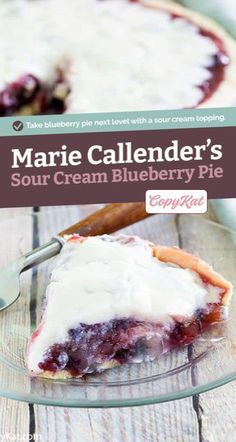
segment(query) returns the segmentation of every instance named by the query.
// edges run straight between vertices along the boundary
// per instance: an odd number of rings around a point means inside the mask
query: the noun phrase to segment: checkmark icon
[[[17,131],[17,132],[22,130],[24,126],[24,125],[22,121],[15,121],[12,126],[15,131]]]

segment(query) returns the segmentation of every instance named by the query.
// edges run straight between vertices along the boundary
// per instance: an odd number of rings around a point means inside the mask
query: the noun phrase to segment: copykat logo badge
[[[160,213],[207,213],[207,192],[204,190],[148,190],[146,193],[146,211],[151,214]]]

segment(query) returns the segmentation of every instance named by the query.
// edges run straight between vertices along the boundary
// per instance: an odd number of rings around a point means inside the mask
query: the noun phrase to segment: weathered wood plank
[[[38,431],[42,433],[45,440],[59,441],[74,442],[80,440],[84,442],[106,442],[110,441],[121,442],[144,442],[148,441],[153,442],[194,442],[198,441],[198,435],[196,432],[195,414],[193,409],[186,398],[184,400],[163,404],[132,408],[103,409],[99,410],[56,409],[52,407],[39,407],[38,423],[37,427]],[[58,439],[60,433],[61,439]]]
[[[236,251],[232,236],[227,232],[219,229],[213,225],[202,222],[199,218],[186,216],[179,217],[179,229],[182,246],[192,252],[196,253],[212,265],[235,285],[236,283],[235,267],[236,257]],[[235,440],[234,434],[236,430],[235,413],[236,385],[235,382],[224,387],[199,396],[195,400],[195,405],[198,416],[200,428],[200,436],[202,441],[222,441],[231,442]],[[235,351],[236,339],[236,333],[235,320],[230,321],[214,330],[217,338],[217,342],[212,342],[211,335],[209,335],[209,341],[192,344],[191,355],[193,359],[201,350],[205,350],[209,345],[209,350],[207,356],[203,362],[195,367],[193,375],[194,377],[193,382],[197,383],[200,378],[202,383],[204,383],[217,377],[225,375],[225,366],[227,365],[235,371],[236,359]],[[235,318],[236,312],[236,300],[233,298],[229,314]]]
[[[0,261],[0,265],[3,265],[32,248],[32,226],[31,209],[0,209],[0,242],[1,246]],[[7,350],[7,338],[11,339],[11,346],[10,350],[13,356],[9,355],[14,362],[16,353],[18,355],[18,347],[19,343],[18,338],[9,338],[9,333],[14,332],[14,327],[20,327],[23,323],[26,328],[30,326],[29,306],[30,292],[30,285],[31,273],[27,272],[22,280],[22,289],[23,295],[9,310],[1,313],[0,324],[1,347],[0,351],[5,353]],[[29,406],[24,403],[0,398],[0,438],[9,433],[13,436],[17,434],[19,438],[28,435],[29,429]],[[9,370],[0,368],[1,389],[8,385],[14,385],[19,388],[20,379]],[[23,388],[27,388],[26,384]]]

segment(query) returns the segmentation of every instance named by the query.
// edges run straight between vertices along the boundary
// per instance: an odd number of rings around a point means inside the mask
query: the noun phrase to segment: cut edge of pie
[[[139,326],[144,327],[141,343],[138,341],[138,350],[133,351],[124,355],[118,351],[113,357],[105,359],[103,362],[98,364],[91,369],[81,373],[77,373],[65,368],[61,370],[49,370],[41,368],[40,372],[36,373],[31,370],[28,364],[28,357],[35,339],[40,333],[44,324],[44,317],[38,327],[32,335],[28,343],[26,355],[26,364],[30,375],[44,378],[59,379],[82,377],[87,374],[94,373],[99,373],[107,369],[112,368],[128,363],[134,363],[157,359],[161,355],[171,350],[191,343],[213,324],[221,322],[227,319],[228,306],[233,292],[233,285],[218,273],[214,271],[212,267],[200,258],[179,248],[153,245],[151,242],[144,241],[152,250],[152,256],[162,262],[195,272],[201,279],[204,284],[212,286],[219,290],[217,302],[206,303],[202,309],[194,313],[191,317],[187,318],[173,317],[175,323],[172,329],[167,329],[167,335],[165,328],[157,328],[160,324],[150,321],[140,321],[134,318],[116,319],[111,318],[112,327],[118,323],[118,329],[124,325],[124,334],[132,332],[132,328],[139,330]],[[154,336],[154,341],[150,340],[149,346],[151,350],[151,355],[140,359],[140,349],[145,351],[145,345],[151,336]],[[67,237],[66,241],[70,243],[72,241],[82,243],[88,239],[75,234]],[[119,235],[116,239],[122,238],[123,244],[141,239],[134,237]],[[155,331],[159,340],[159,332],[163,332],[164,329],[164,334],[161,338],[161,349],[155,354],[155,345],[159,346],[160,342],[155,341]],[[84,324],[78,324],[78,326],[84,326],[83,333],[86,333],[86,326],[90,334],[91,329]],[[149,334],[149,338],[142,340],[145,335],[145,330]],[[99,327],[105,323],[95,324],[91,327]]]

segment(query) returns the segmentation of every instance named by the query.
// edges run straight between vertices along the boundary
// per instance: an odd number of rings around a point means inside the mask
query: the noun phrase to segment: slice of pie
[[[236,98],[236,43],[221,27],[209,19],[167,0],[70,0],[70,8],[65,0],[42,0],[32,1],[25,0],[0,1],[0,17],[3,35],[8,35],[8,29],[11,29],[11,36],[0,41],[1,59],[0,88],[0,116],[33,113],[87,112],[189,108],[204,106],[213,107],[234,105]]]
[[[100,372],[105,369],[128,363],[151,361],[172,349],[190,343],[212,324],[225,320],[232,291],[232,285],[202,260],[178,248],[156,246],[137,237],[123,236],[101,236],[84,238],[77,235],[66,237],[66,243],[55,263],[46,293],[45,309],[40,324],[29,340],[26,359],[29,372],[35,376],[59,378],[80,377],[88,373]]]

